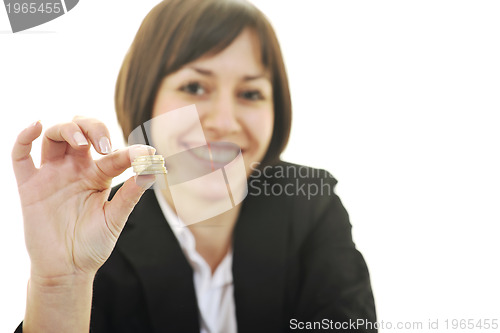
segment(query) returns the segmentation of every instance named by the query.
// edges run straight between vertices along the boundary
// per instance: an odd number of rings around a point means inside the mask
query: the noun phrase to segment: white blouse
[[[237,331],[234,297],[233,291],[234,291],[232,271],[232,250],[230,249],[228,253],[216,269],[212,276],[210,267],[200,254],[196,250],[196,242],[193,235],[168,204],[159,189],[155,188],[154,192],[164,215],[179,243],[183,252],[191,266],[194,272],[193,279],[200,317],[200,333],[236,333]]]

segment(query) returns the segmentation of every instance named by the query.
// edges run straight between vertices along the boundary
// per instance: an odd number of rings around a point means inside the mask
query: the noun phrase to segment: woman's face
[[[260,61],[260,52],[258,40],[251,30],[246,29],[225,49],[217,54],[203,57],[186,65],[179,70],[165,77],[160,85],[153,109],[153,119],[175,109],[195,104],[206,141],[210,142],[212,163],[218,159],[224,160],[225,156],[234,157],[236,153],[230,151],[234,146],[216,143],[230,142],[239,146],[242,151],[247,177],[251,174],[251,163],[262,161],[270,142],[274,123],[273,95],[272,86],[269,75]],[[169,155],[169,152],[183,151],[201,145],[200,139],[190,126],[179,126],[176,134],[172,131],[156,131],[154,144],[160,154]]]

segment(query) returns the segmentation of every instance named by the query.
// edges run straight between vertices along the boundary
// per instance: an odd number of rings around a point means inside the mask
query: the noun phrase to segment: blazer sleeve
[[[334,331],[349,332],[364,332],[375,333],[376,315],[374,302],[369,273],[364,258],[356,248],[352,238],[351,229],[348,214],[334,190],[337,181],[331,175],[320,179],[322,183],[317,185],[325,189],[332,189],[327,193],[319,196],[315,203],[311,203],[308,209],[302,211],[302,218],[308,220],[308,231],[300,253],[301,280],[296,311],[298,320],[320,322]]]

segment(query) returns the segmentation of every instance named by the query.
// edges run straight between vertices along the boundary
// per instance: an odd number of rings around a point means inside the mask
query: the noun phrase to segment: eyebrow
[[[192,66],[189,67],[189,69],[193,70],[202,75],[210,77],[214,77],[215,75],[212,71],[198,67]],[[260,74],[254,75],[247,75],[243,76],[243,81],[250,81],[259,79],[263,78],[265,79],[269,79],[269,77],[265,72]]]

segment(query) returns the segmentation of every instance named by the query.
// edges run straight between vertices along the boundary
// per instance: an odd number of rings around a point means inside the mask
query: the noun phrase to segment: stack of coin
[[[133,170],[137,175],[160,174],[166,174],[167,171],[164,165],[164,160],[163,156],[159,155],[148,155],[144,156],[140,156],[136,158],[133,163],[132,161]]]

